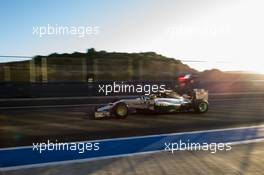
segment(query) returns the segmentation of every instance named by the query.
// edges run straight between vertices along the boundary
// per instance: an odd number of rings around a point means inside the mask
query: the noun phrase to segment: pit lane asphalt
[[[63,100],[55,100],[60,102],[57,107],[53,103],[49,106],[35,107],[31,108],[28,102],[29,108],[6,108],[0,109],[0,147],[8,147],[30,145],[34,142],[46,142],[48,139],[61,142],[79,141],[110,138],[158,134],[176,132],[199,130],[234,127],[256,125],[264,123],[264,99],[263,95],[249,95],[245,96],[222,95],[213,97],[210,101],[210,108],[207,114],[184,113],[155,115],[151,114],[138,114],[129,116],[127,119],[115,119],[115,118],[100,120],[90,120],[87,115],[95,103],[100,103],[103,101],[97,100],[93,101],[93,104],[82,103],[78,103],[71,101],[71,105]],[[12,107],[22,106],[16,104]],[[38,103],[30,102],[37,105]],[[21,102],[26,103],[22,99]],[[44,101],[40,99],[40,102]],[[49,99],[45,104],[48,103]]]

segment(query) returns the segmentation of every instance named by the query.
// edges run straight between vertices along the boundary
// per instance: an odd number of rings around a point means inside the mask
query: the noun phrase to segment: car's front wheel
[[[196,101],[194,104],[194,108],[195,112],[199,113],[203,113],[207,112],[209,107],[208,102],[204,101]]]
[[[126,118],[128,114],[128,108],[126,104],[124,103],[120,103],[116,104],[113,111],[114,115],[118,118]]]

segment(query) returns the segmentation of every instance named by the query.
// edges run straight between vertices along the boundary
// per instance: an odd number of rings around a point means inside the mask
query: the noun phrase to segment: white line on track
[[[65,165],[74,163],[78,163],[94,161],[109,159],[114,158],[131,157],[131,156],[144,155],[150,154],[157,153],[165,152],[165,150],[159,150],[155,151],[152,151],[135,153],[125,154],[109,156],[94,158],[81,159],[75,160],[71,160],[55,162],[43,163],[27,165],[18,166],[10,167],[0,168],[0,171],[8,171],[22,169],[32,168],[36,168],[50,166]],[[264,142],[264,138],[262,139],[256,139],[248,140],[244,141],[230,142],[231,145],[235,145],[248,144],[253,143]]]

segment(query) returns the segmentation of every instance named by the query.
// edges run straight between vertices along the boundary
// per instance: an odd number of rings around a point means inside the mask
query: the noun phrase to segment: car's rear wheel
[[[119,103],[115,105],[114,110],[115,111],[113,111],[116,117],[121,118],[126,118],[128,114],[128,108],[126,104],[124,103]]]
[[[195,112],[200,113],[204,113],[208,111],[208,106],[209,108],[208,102],[204,101],[197,101],[196,103],[195,101],[194,108]]]

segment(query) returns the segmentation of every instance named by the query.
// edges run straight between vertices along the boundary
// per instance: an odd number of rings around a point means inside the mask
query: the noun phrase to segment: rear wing
[[[193,90],[194,96],[194,98],[197,100],[204,100],[208,101],[208,91],[203,89],[195,89]]]

